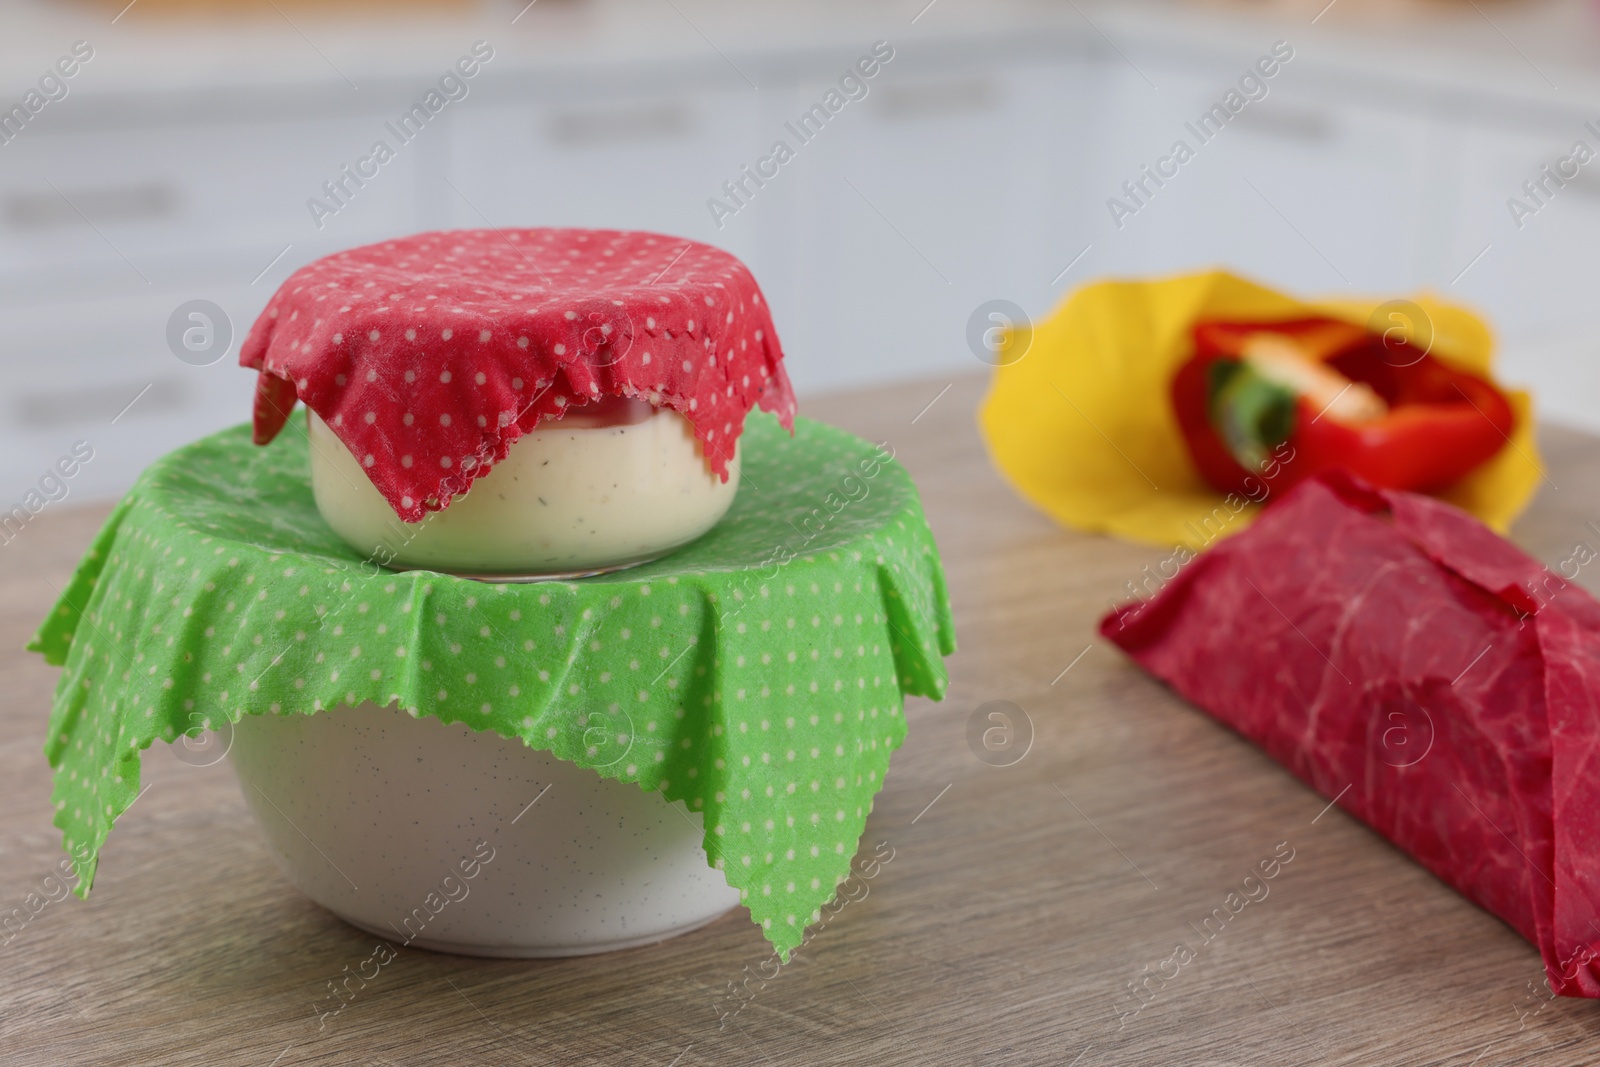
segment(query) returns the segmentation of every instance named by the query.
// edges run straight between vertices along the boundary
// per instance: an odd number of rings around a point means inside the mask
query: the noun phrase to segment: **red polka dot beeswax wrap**
[[[748,411],[758,405],[792,428],[795,402],[767,305],[749,269],[730,253],[690,240],[642,232],[545,228],[432,232],[344,251],[300,268],[276,292],[241,347],[241,365],[260,371],[254,408],[254,440],[263,445],[280,431],[298,400],[318,414],[347,446],[402,521],[414,522],[447,505],[502,459],[514,440],[569,408],[610,396],[636,397],[678,411],[692,424],[710,468],[725,477]],[[402,466],[402,455],[428,458]]]

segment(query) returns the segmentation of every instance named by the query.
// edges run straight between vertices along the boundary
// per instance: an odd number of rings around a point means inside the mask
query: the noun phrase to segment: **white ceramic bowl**
[[[699,537],[717,524],[732,504],[739,482],[739,455],[729,462],[727,482],[712,472],[689,423],[674,410],[653,408],[640,400],[604,404],[605,415],[590,415],[579,409],[557,421],[545,423],[512,444],[505,459],[442,510],[412,524],[402,523],[368,478],[360,462],[316,414],[309,415],[313,496],[324,519],[351,547],[386,565],[496,578],[582,576],[657,558]],[[418,457],[410,461],[437,463],[437,457]]]
[[[704,925],[738,904],[739,897],[702,851],[702,816],[634,785],[614,781],[497,735],[366,704],[309,715],[251,715],[239,720],[230,753],[245,796],[281,869],[302,892],[347,921],[399,945],[479,956],[544,957],[583,955],[656,942]]]

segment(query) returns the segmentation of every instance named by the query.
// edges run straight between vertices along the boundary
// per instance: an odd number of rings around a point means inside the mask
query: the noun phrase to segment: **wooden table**
[[[981,380],[941,381],[811,402],[810,413],[893,445],[920,485],[949,570],[961,643],[945,702],[911,701],[911,740],[896,757],[866,834],[895,848],[864,900],[849,905],[722,1031],[713,1001],[768,952],[742,911],[662,946],[567,961],[486,961],[408,950],[320,1033],[312,1007],[329,980],[368,955],[374,942],[292,891],[270,861],[226,763],[198,769],[155,749],[145,759],[149,789],[111,836],[91,900],[50,903],[0,953],[0,1063],[21,1064],[639,1064],[1199,1065],[1337,1064],[1580,1065],[1600,1060],[1600,1005],[1545,998],[1535,950],[1240,740],[1168,694],[1093,634],[1093,623],[1126,581],[1164,553],[1056,528],[1013,496],[988,466],[972,421]],[[0,553],[0,912],[22,903],[60,859],[41,747],[55,671],[20,649],[107,509],[51,506]],[[1516,532],[1519,543],[1549,562],[1600,536],[1587,526],[1600,485],[1600,441],[1552,429],[1544,437],[1553,479]],[[1282,841],[1295,855],[1261,902],[1250,905],[1121,1030],[1128,983],[1159,963]],[[1026,756],[1008,767],[981,763],[967,743],[969,716],[991,699],[1023,707],[1036,735]]]

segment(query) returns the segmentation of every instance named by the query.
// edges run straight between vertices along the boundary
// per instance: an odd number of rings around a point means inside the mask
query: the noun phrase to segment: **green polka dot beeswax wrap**
[[[142,749],[251,714],[330,713],[367,701],[498,733],[614,779],[632,782],[704,814],[706,854],[738,890],[774,948],[787,955],[845,875],[893,752],[905,738],[904,695],[943,696],[954,637],[942,569],[913,484],[887,451],[826,425],[799,419],[792,440],[769,415],[757,413],[746,428],[743,485],[729,515],[704,538],[653,564],[579,581],[494,585],[425,571],[389,572],[361,559],[326,526],[313,503],[303,430],[258,449],[244,426],[201,440],[154,463],[115,509],[30,647],[62,667],[45,750],[54,769],[55,821],[79,864],[85,894],[111,823],[138,795]]]

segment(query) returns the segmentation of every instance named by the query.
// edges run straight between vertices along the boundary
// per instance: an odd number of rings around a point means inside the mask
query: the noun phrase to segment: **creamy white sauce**
[[[573,416],[543,424],[511,445],[507,457],[440,512],[431,512],[419,523],[403,523],[373,485],[358,461],[317,415],[309,414],[312,487],[317,507],[330,526],[356,550],[385,565],[474,574],[512,576],[557,575],[617,567],[660,556],[708,532],[730,508],[739,482],[739,455],[729,462],[727,483],[712,472],[687,420],[670,409],[652,409],[637,422],[596,426]]]

